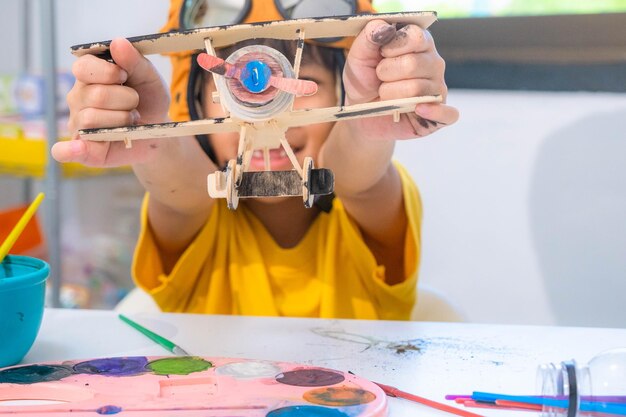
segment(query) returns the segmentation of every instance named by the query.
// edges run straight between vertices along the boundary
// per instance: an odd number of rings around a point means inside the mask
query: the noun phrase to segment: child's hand
[[[75,84],[67,96],[70,113],[68,126],[72,135],[72,140],[59,142],[52,147],[52,156],[60,162],[77,162],[91,166],[116,166],[144,162],[150,154],[150,149],[155,148],[155,140],[140,140],[133,142],[132,149],[125,149],[124,143],[116,142],[100,142],[81,140],[77,130],[91,128],[117,127],[129,125],[166,122],[169,103],[169,94],[165,84],[152,64],[136,50],[127,39],[114,39],[109,48],[115,64],[91,55],[85,55],[76,60],[73,66],[73,73],[76,78]]]
[[[442,95],[445,103],[447,89],[444,79],[445,63],[436,50],[433,39],[429,32],[415,25],[408,25],[396,31],[396,27],[381,20],[376,20],[368,23],[357,37],[349,52],[343,76],[346,92],[346,104],[352,104],[429,95]],[[383,117],[360,119],[353,122],[362,137],[379,138],[388,140],[403,139],[425,136],[444,126],[454,123],[458,118],[458,111],[453,107],[439,103],[419,104],[414,114],[410,113],[403,115],[399,123],[393,123],[391,117]]]

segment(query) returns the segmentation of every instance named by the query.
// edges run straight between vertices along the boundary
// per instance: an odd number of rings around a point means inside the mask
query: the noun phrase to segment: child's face
[[[338,105],[335,72],[322,64],[315,62],[303,62],[300,71],[299,78],[312,80],[318,84],[318,92],[312,96],[295,98],[294,109],[330,107]],[[291,128],[286,133],[286,138],[293,150],[300,164],[302,164],[305,157],[309,156],[316,160],[323,144],[333,127],[333,123],[323,123]],[[232,159],[236,159],[238,147],[239,133],[220,133],[210,135],[209,139],[214,150],[219,166],[223,167]],[[282,148],[270,151],[271,170],[292,170],[293,166]],[[205,99],[204,114],[211,118],[224,116],[221,106]],[[264,169],[264,159],[261,151],[256,151],[253,156],[250,165],[250,171],[259,171]],[[204,97],[210,97],[215,88],[211,77],[204,77],[209,81],[205,83]]]

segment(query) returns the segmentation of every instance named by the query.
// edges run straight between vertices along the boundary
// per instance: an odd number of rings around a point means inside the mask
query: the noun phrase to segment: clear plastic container
[[[564,362],[541,365],[538,370],[538,387],[543,397],[544,404],[541,417],[565,417],[626,415],[626,347],[605,351],[597,355],[586,365],[577,364],[574,360]]]
[[[294,100],[294,95],[271,87],[260,94],[248,94],[246,99],[236,92],[243,88],[238,80],[217,76],[216,81],[216,86],[219,93],[221,102],[233,117],[249,122],[266,121],[290,108]],[[254,59],[262,61],[270,67],[273,75],[289,78],[296,78],[292,65],[282,53],[270,47],[263,45],[251,45],[239,49],[229,56],[225,61],[233,65],[244,65]]]

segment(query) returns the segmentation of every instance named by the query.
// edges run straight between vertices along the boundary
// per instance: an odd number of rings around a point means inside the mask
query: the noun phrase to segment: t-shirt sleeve
[[[141,230],[133,257],[132,274],[135,284],[153,297],[155,301],[163,311],[178,312],[187,311],[189,302],[189,295],[193,293],[192,289],[201,272],[202,266],[206,258],[207,245],[199,244],[199,241],[206,241],[208,222],[199,233],[178,260],[169,275],[164,272],[158,246],[148,220],[148,203],[150,196],[146,192],[141,211]]]

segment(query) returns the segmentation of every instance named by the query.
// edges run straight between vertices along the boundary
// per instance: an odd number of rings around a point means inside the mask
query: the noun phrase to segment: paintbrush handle
[[[419,396],[403,391],[395,387],[374,382],[377,385],[382,388],[385,393],[390,396],[401,398],[419,403],[426,406],[463,417],[484,417],[481,415],[460,409]]]
[[[135,322],[122,314],[119,314],[119,318],[126,323],[143,334],[147,337],[155,342],[169,351],[173,353],[177,353],[175,351],[177,347],[174,343],[155,333]]]
[[[7,237],[0,247],[0,263],[1,263],[12,247],[15,242],[19,237],[36,211],[44,197],[45,197],[44,193],[40,192],[29,206]]]

